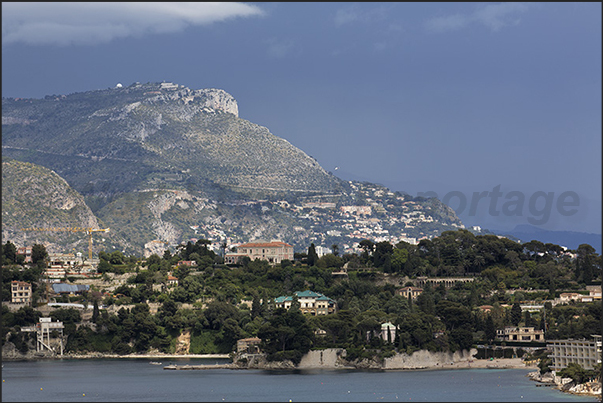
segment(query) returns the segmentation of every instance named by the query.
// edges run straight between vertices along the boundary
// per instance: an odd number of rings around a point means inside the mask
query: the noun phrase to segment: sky
[[[260,125],[312,156],[326,169],[342,179],[374,182],[414,196],[436,196],[456,210],[465,225],[497,230],[511,230],[517,225],[533,225],[547,230],[601,233],[602,45],[601,3],[349,3],[345,2],[275,3],[96,3],[52,3],[2,2],[2,96],[33,98],[130,85],[135,82],[173,82],[193,89],[221,88],[237,99],[240,117]]]

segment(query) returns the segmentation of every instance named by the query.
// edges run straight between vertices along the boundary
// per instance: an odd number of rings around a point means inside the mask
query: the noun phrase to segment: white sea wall
[[[444,367],[449,364],[473,359],[473,356],[478,353],[476,349],[468,350],[457,351],[453,353],[449,352],[431,352],[427,350],[420,350],[415,352],[411,355],[403,354],[397,354],[392,357],[386,358],[383,367],[385,369],[415,369],[435,367]]]
[[[438,367],[444,367],[453,363],[471,360],[478,351],[475,349],[459,351],[453,353],[449,352],[431,352],[427,350],[420,350],[415,352],[411,355],[403,354],[397,354],[392,357],[386,358],[381,368],[386,369],[414,369]],[[301,369],[310,368],[348,368],[362,366],[360,362],[353,366],[345,360],[345,349],[327,349],[320,350],[310,351],[302,357],[301,363],[296,367]],[[372,360],[371,363],[364,363],[373,367],[375,363]]]
[[[301,369],[312,368],[343,368],[347,367],[341,359],[340,357],[343,353],[345,357],[345,349],[336,349],[332,348],[330,349],[310,351],[303,356],[297,367]]]

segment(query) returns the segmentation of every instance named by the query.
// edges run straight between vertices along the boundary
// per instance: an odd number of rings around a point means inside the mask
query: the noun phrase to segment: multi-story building
[[[293,246],[280,241],[274,241],[270,242],[265,242],[247,243],[239,245],[236,249],[236,252],[227,252],[225,258],[225,263],[230,264],[234,264],[239,263],[241,258],[245,256],[249,257],[252,260],[258,259],[267,261],[271,264],[279,264],[283,260],[287,259],[292,261],[294,258]]]
[[[544,341],[544,332],[541,330],[535,330],[534,327],[512,327],[506,327],[502,330],[497,330],[497,338],[498,338],[504,341],[512,341],[529,342],[533,341],[542,342]]]
[[[32,286],[30,283],[19,281],[11,281],[11,303],[26,304],[28,305],[31,304],[32,292]]]
[[[593,370],[595,365],[602,362],[602,335],[590,335],[594,338],[591,340],[581,339],[583,340],[551,340],[547,341],[547,348],[550,352],[549,356],[552,360],[552,364],[550,367],[554,370],[559,370],[565,368],[568,364],[573,363],[580,364],[584,369]]]
[[[320,293],[307,290],[302,292],[298,291],[294,293],[297,298],[300,305],[300,311],[305,314],[306,313],[316,316],[336,313],[337,309],[337,303],[333,300]],[[293,302],[293,296],[280,296],[275,299],[275,306],[278,308],[290,309]]]

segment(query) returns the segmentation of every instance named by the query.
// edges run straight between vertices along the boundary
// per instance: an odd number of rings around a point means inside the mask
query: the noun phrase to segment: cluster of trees
[[[99,254],[104,273],[129,273],[128,282],[114,290],[115,298],[92,291],[88,296],[95,305],[92,323],[75,328],[79,318],[56,309],[52,315],[61,315],[66,323],[67,351],[94,351],[120,353],[143,352],[153,349],[173,353],[180,333],[188,330],[191,335],[190,353],[227,353],[235,348],[237,338],[260,337],[269,359],[291,359],[296,363],[309,348],[345,347],[349,358],[386,356],[397,350],[409,353],[419,349],[438,351],[466,349],[476,344],[489,343],[496,337],[496,330],[511,325],[526,325],[545,330],[553,338],[584,337],[597,333],[601,319],[601,304],[546,305],[546,314],[522,312],[518,302],[528,299],[544,299],[557,296],[561,289],[577,289],[600,278],[601,257],[588,245],[580,245],[575,260],[566,255],[561,247],[534,241],[522,244],[492,236],[475,236],[464,229],[413,245],[402,242],[396,245],[365,240],[360,243],[363,253],[340,255],[336,245],[332,245],[332,253],[318,258],[314,245],[310,245],[307,253],[296,254],[295,260],[272,266],[264,261],[246,259],[238,266],[228,267],[222,263],[222,258],[207,248],[209,241],[202,240],[179,247],[174,254],[166,250],[162,256],[153,255],[143,261],[114,252]],[[309,289],[326,295],[338,302],[337,314],[316,317],[304,315],[297,309],[275,309],[273,301],[277,297]],[[418,275],[462,275],[474,275],[475,281],[457,285],[451,288],[427,286],[415,301],[398,295],[399,285]],[[11,254],[9,245],[3,245],[3,300],[7,297],[4,291],[12,278],[35,283],[41,274],[39,267],[20,267]],[[34,308],[9,314],[3,307],[3,343],[10,338],[24,349],[24,340],[20,345],[17,327],[34,323],[37,319]],[[399,329],[394,339],[384,340],[378,336],[383,322],[391,322]],[[165,282],[169,271],[179,279],[178,286],[169,288]],[[331,274],[346,265],[348,278],[338,279]],[[114,314],[98,307],[111,304],[124,305]],[[150,302],[160,302],[157,314],[151,314]],[[492,305],[491,313],[485,314],[478,308],[482,305]],[[195,261],[195,266],[176,265],[181,261]],[[506,289],[524,287],[523,291],[508,293]],[[531,287],[545,291],[525,291]]]
[[[555,374],[563,378],[570,378],[577,384],[581,384],[587,382],[592,382],[596,380],[600,382],[601,378],[601,363],[596,364],[592,370],[587,370],[583,368],[583,367],[576,363],[571,363],[567,365],[567,367],[562,369]]]
[[[2,248],[1,255],[1,262],[2,266],[15,265],[23,265],[25,261],[25,255],[21,254],[17,254],[17,247],[11,242],[7,240],[6,244],[1,244]],[[31,257],[33,265],[45,267],[45,262],[48,258],[48,254],[44,245],[38,244],[34,244],[32,247],[32,252]]]
[[[573,281],[584,285],[593,284],[600,278],[603,261],[592,246],[585,244],[580,245],[575,251],[567,250],[558,245],[533,240],[522,244],[506,238],[500,238],[494,235],[475,235],[465,229],[455,231],[446,231],[434,239],[423,239],[416,245],[403,242],[393,245],[386,241],[375,243],[367,239],[361,241],[358,246],[364,251],[358,256],[361,265],[377,268],[385,272],[405,275],[409,277],[424,276],[464,276],[469,275],[480,276],[497,286],[508,288],[542,288],[549,289],[553,292],[558,289],[570,287]],[[576,260],[570,258],[570,253],[576,253]]]

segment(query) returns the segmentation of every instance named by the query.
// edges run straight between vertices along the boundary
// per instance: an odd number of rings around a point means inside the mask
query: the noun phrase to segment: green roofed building
[[[294,293],[298,300],[300,305],[300,311],[305,314],[307,313],[315,316],[332,314],[337,312],[337,303],[332,299],[320,293],[307,290],[305,291],[297,291]],[[293,296],[280,296],[275,299],[275,306],[278,308],[290,309],[293,301]]]

